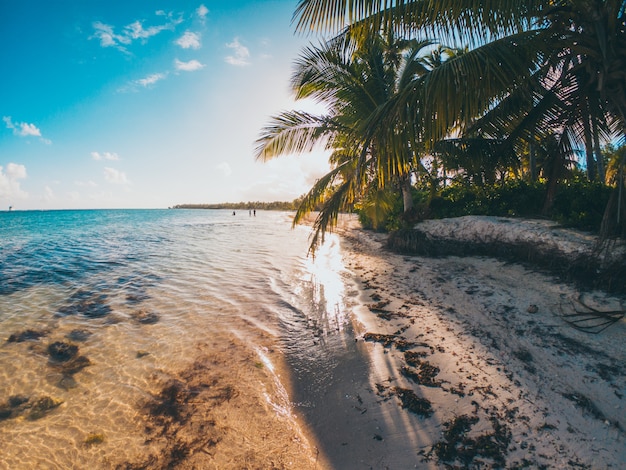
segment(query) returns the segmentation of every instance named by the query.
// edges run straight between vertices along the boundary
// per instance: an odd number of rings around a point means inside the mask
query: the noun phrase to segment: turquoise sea
[[[153,402],[163,396],[164,384],[179,381],[201,355],[206,359],[206,373],[230,383],[239,396],[265,396],[267,417],[296,422],[296,414],[315,422],[315,409],[344,354],[351,355],[354,341],[349,312],[357,292],[342,263],[340,240],[332,234],[314,259],[307,256],[310,228],[291,226],[291,213],[206,210],[68,210],[0,212],[0,468],[141,468],[148,455],[159,453],[159,441],[174,429],[170,415],[155,424]],[[225,407],[231,401],[228,395],[215,429],[235,429],[241,416]],[[318,422],[316,432],[324,433]]]

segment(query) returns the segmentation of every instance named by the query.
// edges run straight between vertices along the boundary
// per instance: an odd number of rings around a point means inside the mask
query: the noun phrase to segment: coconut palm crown
[[[348,208],[368,192],[394,184],[400,185],[408,195],[404,203],[410,206],[410,176],[417,163],[418,146],[412,137],[417,133],[398,118],[398,100],[415,79],[429,71],[424,59],[432,42],[398,39],[391,33],[384,35],[376,33],[367,35],[344,34],[318,46],[310,46],[304,50],[296,61],[291,83],[297,99],[310,98],[324,104],[327,110],[322,116],[298,111],[287,111],[273,117],[257,141],[257,158],[264,161],[282,155],[305,152],[321,144],[331,151],[331,171],[319,179],[303,200],[293,222],[298,223],[309,212],[316,208],[321,209],[314,225],[315,230],[311,245],[312,251],[323,239],[324,233],[335,226],[339,212]]]
[[[412,117],[424,121],[416,127],[427,130],[433,141],[446,137],[452,131],[482,130],[499,139],[512,134],[528,141],[568,130],[586,150],[588,174],[592,179],[604,172],[598,155],[601,143],[617,139],[624,141],[626,130],[626,2],[622,0],[379,0],[300,0],[294,16],[298,31],[336,32],[365,25],[372,29],[392,29],[410,37],[429,36],[472,46],[469,51],[434,71],[405,96],[407,102],[420,111]],[[477,127],[476,122],[488,115],[497,120],[485,120]]]

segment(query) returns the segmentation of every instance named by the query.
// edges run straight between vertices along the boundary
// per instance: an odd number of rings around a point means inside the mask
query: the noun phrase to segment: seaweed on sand
[[[79,314],[89,318],[98,318],[103,317],[111,313],[112,309],[109,305],[105,303],[107,296],[103,294],[97,294],[84,290],[79,290],[70,297],[71,303],[62,307],[58,310],[57,315],[62,316],[67,316]]]
[[[475,416],[461,415],[451,421],[444,423],[446,430],[443,435],[444,440],[437,442],[432,449],[440,462],[450,464],[461,462],[465,468],[483,468],[474,460],[478,458],[491,460],[494,467],[501,468],[505,466],[507,450],[512,438],[511,433],[507,426],[501,424],[495,416],[490,417],[493,428],[493,432],[473,437],[468,435],[473,425],[478,422],[479,418]]]
[[[86,356],[78,355],[79,349],[76,345],[69,343],[58,341],[48,345],[47,351],[50,358],[48,365],[62,374],[62,377],[56,385],[63,389],[75,388],[76,384],[73,378],[75,374],[81,371],[86,367],[90,366],[91,362]]]
[[[401,367],[400,372],[405,376],[417,384],[429,387],[438,387],[441,385],[441,381],[434,380],[439,373],[440,369],[426,361],[423,361],[415,368],[405,366]]]
[[[42,337],[46,336],[50,333],[46,330],[42,330],[38,331],[36,330],[28,329],[18,333],[11,334],[7,340],[7,342],[13,342],[20,343],[26,341],[34,341],[38,340]]]
[[[159,315],[153,312],[147,312],[143,310],[139,310],[141,311],[136,312],[131,315],[133,319],[137,322],[141,324],[149,325],[157,323],[160,319]]]
[[[386,334],[370,333],[366,333],[362,336],[365,341],[376,342],[381,343],[385,348],[389,348],[393,345],[400,351],[405,351],[412,348],[416,346],[416,344],[398,336],[398,334]]]
[[[37,420],[42,418],[48,414],[63,403],[63,401],[54,399],[47,396],[43,396],[37,400],[31,405],[27,415],[27,420]]]
[[[24,415],[30,421],[41,419],[64,402],[47,396],[43,396],[32,402],[29,397],[18,395],[10,396],[6,403],[0,404],[0,421],[17,418]]]
[[[402,408],[405,408],[423,418],[431,417],[433,413],[431,402],[424,398],[417,396],[413,390],[398,387],[394,387],[393,391],[398,397],[400,399]]]
[[[48,346],[47,351],[51,359],[58,362],[66,362],[73,358],[77,355],[78,351],[78,346],[69,343],[57,341],[57,342],[52,343]]]
[[[0,404],[0,421],[1,421],[13,418],[20,414],[28,407],[29,397],[19,395],[15,395],[10,397],[6,403]]]
[[[403,352],[413,348],[417,345],[413,342],[408,341],[404,339],[397,339],[394,343],[395,346],[398,350]]]
[[[401,373],[406,377],[418,384],[430,387],[437,387],[441,386],[441,381],[434,380],[441,370],[427,361],[421,359],[425,354],[420,352],[406,351],[404,354],[405,359],[409,367],[403,366],[401,369]]]
[[[148,422],[146,427],[147,443],[157,439],[164,443],[158,454],[147,455],[142,462],[124,462],[115,468],[122,469],[175,468],[183,464],[199,452],[208,453],[220,442],[225,431],[218,426],[215,417],[214,409],[238,395],[234,387],[221,384],[221,376],[209,373],[209,364],[196,362],[191,368],[180,374],[179,378],[172,378],[163,384],[158,394],[147,400],[142,406],[143,412]]]
[[[390,347],[394,342],[397,336],[393,335],[371,333],[365,333],[363,337],[365,341],[377,342],[383,344],[384,347]]]
[[[88,447],[104,443],[106,441],[106,437],[104,434],[100,433],[90,433],[84,441],[84,445]]]
[[[575,406],[579,408],[584,412],[599,420],[606,420],[605,416],[589,398],[582,394],[578,393],[562,393],[563,397],[573,402],[574,402]]]
[[[522,348],[512,353],[517,359],[524,363],[524,369],[532,374],[536,374],[536,368],[532,364],[534,359],[531,353],[526,349]]]
[[[186,413],[186,403],[189,398],[188,396],[189,392],[183,383],[177,380],[172,379],[165,385],[157,397],[147,403],[146,408],[151,416],[164,425],[164,433],[167,429],[166,423],[171,421],[175,422],[184,423],[188,417],[188,413]]]

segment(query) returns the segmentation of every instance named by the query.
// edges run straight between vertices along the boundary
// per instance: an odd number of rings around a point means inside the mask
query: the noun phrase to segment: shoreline
[[[599,310],[621,310],[620,298],[598,291],[581,294],[576,287],[526,267],[489,258],[467,257],[426,258],[392,253],[385,248],[386,235],[362,231],[354,219],[346,217],[335,231],[341,236],[345,265],[363,289],[362,306],[353,309],[358,344],[370,366],[368,383],[344,383],[347,409],[368,412],[346,414],[337,425],[353,429],[353,440],[338,448],[324,449],[335,468],[439,468],[447,465],[558,468],[577,466],[581,468],[618,468],[626,459],[624,397],[626,352],[622,342],[626,328],[624,318],[597,335],[578,331],[562,320],[562,312],[572,310],[581,295],[584,303]],[[350,445],[361,448],[361,461],[346,459]]]

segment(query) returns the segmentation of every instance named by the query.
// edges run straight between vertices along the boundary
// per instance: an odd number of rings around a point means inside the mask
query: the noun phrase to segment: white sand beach
[[[622,311],[621,299],[599,291],[583,293],[558,279],[522,266],[484,257],[451,257],[431,258],[394,254],[384,248],[386,235],[360,230],[355,219],[345,218],[340,225],[346,264],[363,289],[363,303],[355,302],[354,317],[358,331],[358,341],[369,358],[372,370],[366,383],[347,378],[343,395],[344,415],[336,416],[338,435],[348,429],[352,438],[329,452],[334,468],[595,468],[622,468],[626,461],[624,396],[626,392],[626,348],[624,344],[626,325],[624,318],[598,334],[579,331],[564,321],[564,314],[587,310],[579,301],[599,311]],[[444,232],[443,222],[430,221],[431,230]],[[539,223],[534,232],[545,240],[546,232]],[[512,221],[507,227],[508,234],[516,230]],[[525,237],[533,233],[526,225]]]

